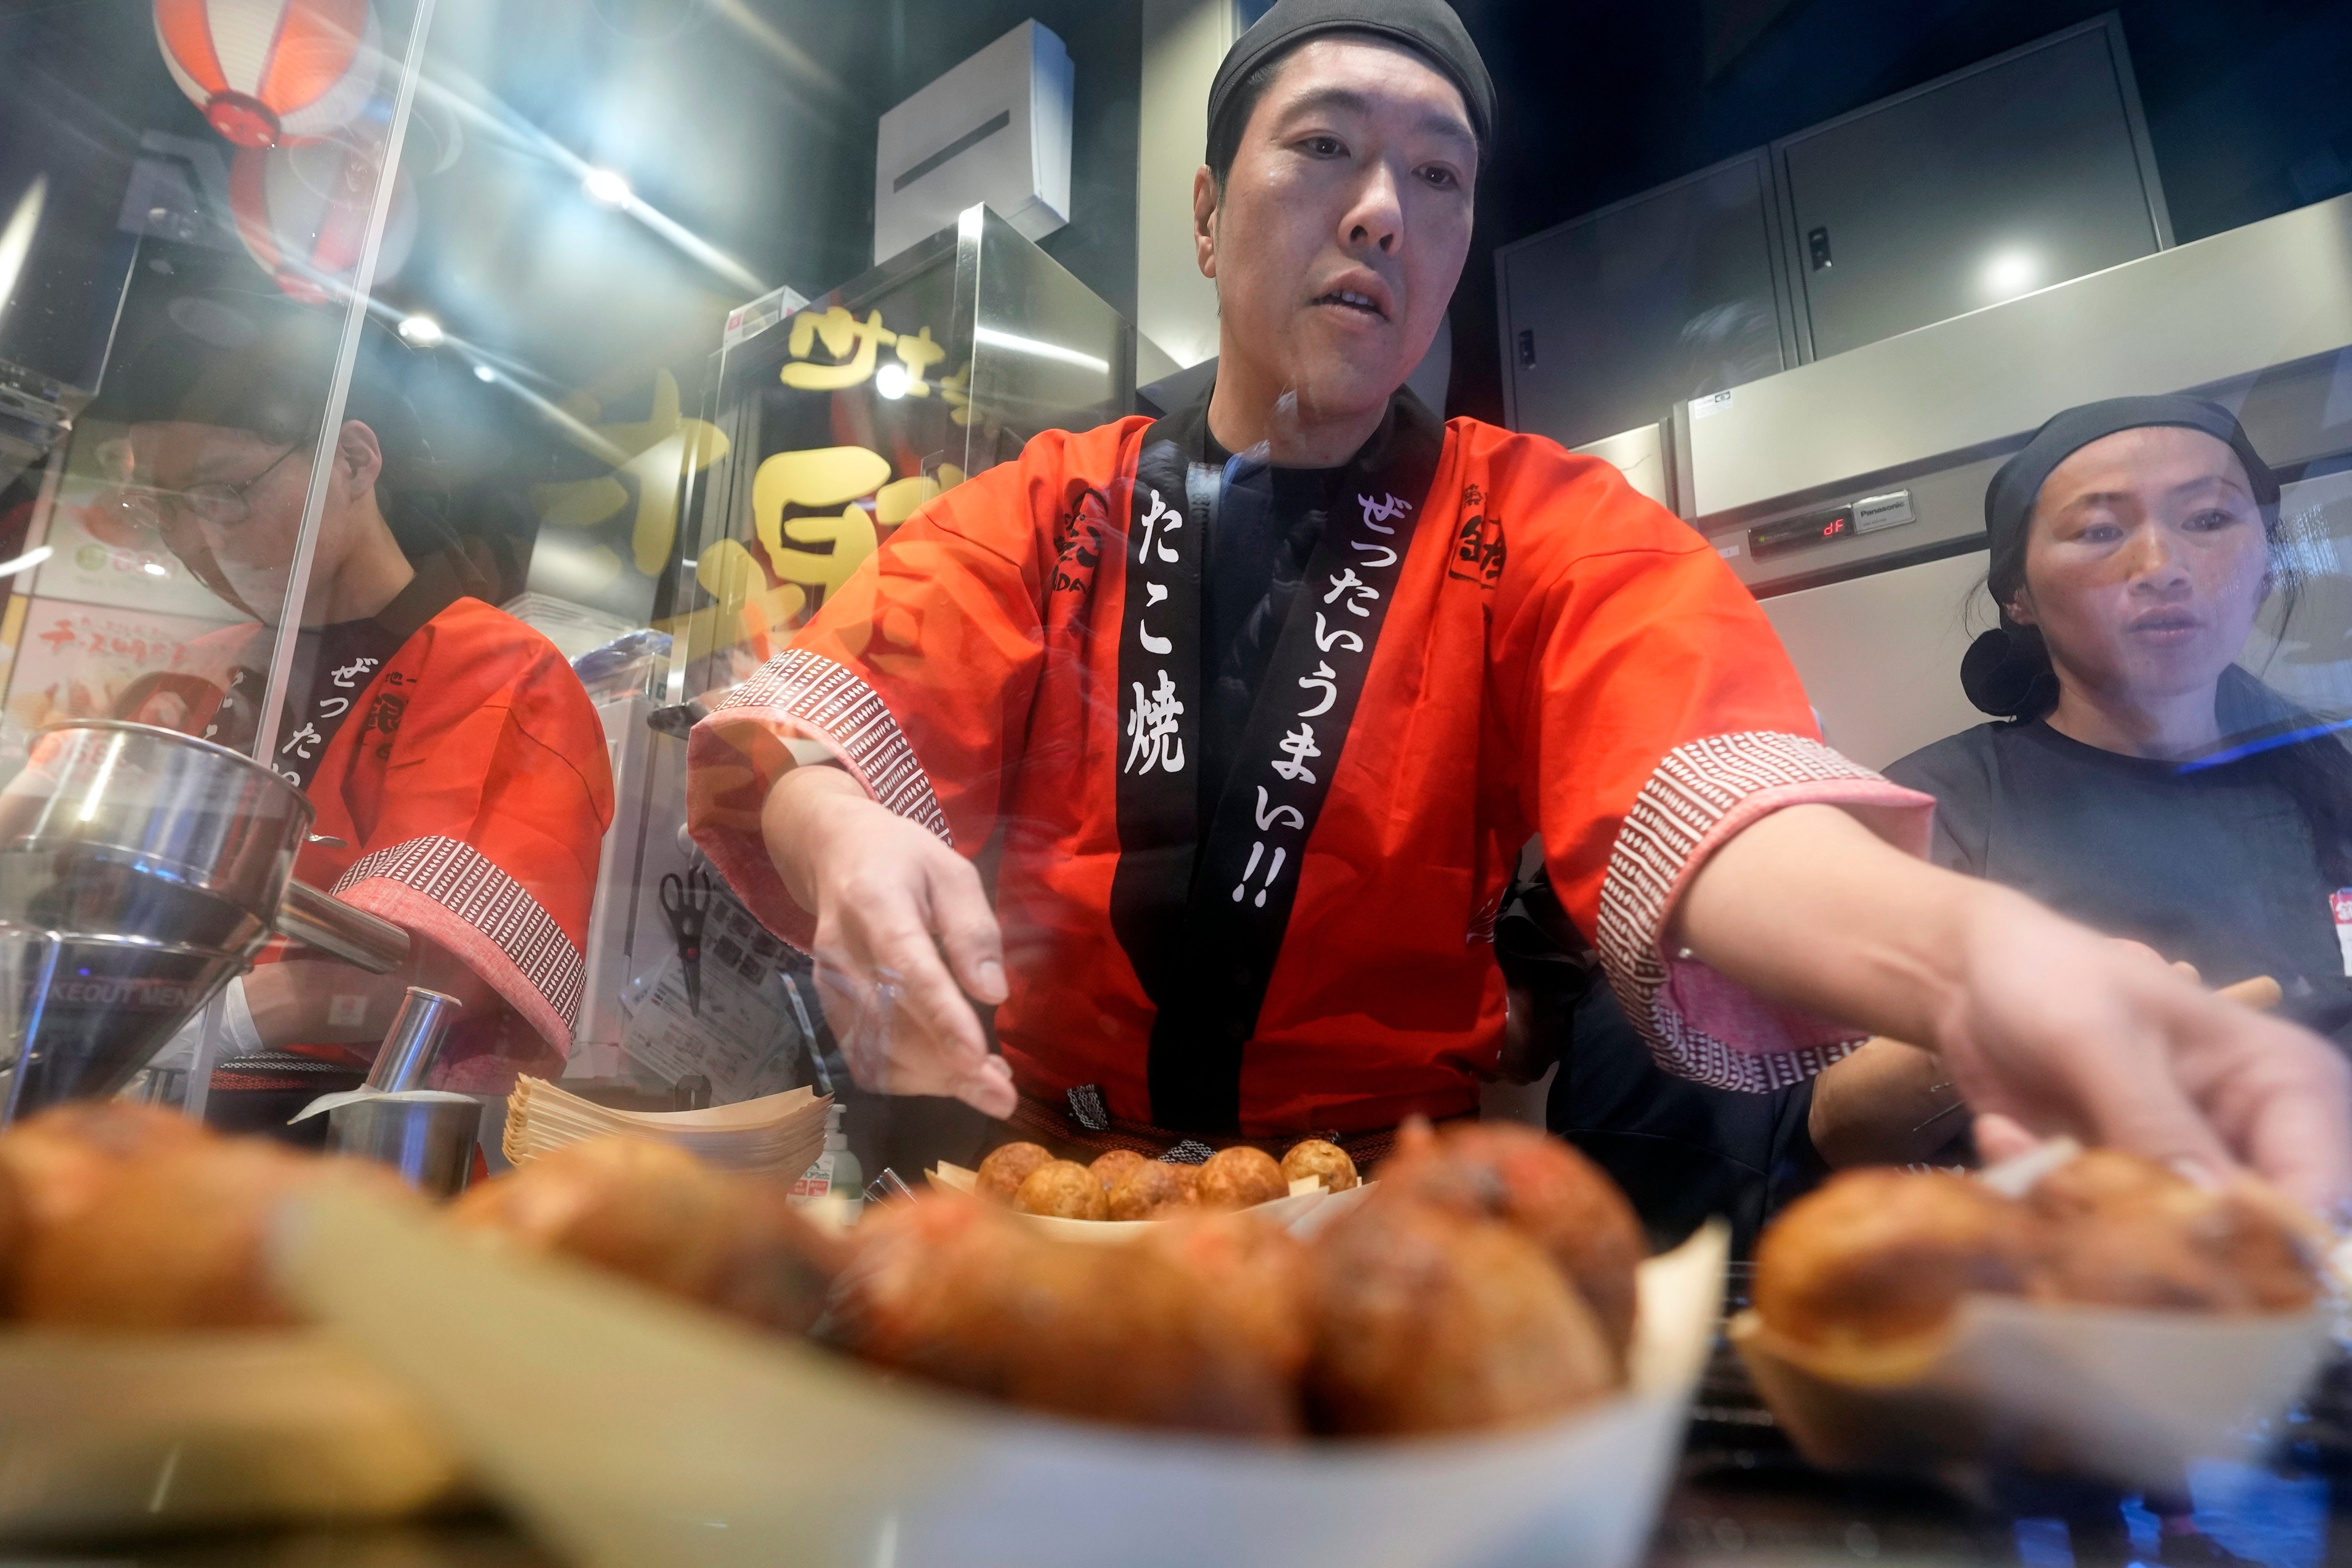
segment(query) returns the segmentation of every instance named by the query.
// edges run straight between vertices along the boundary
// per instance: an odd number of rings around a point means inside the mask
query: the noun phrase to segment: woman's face
[[[2024,586],[2010,607],[2014,620],[2041,627],[2062,684],[2132,703],[2160,700],[2210,689],[2242,649],[2268,588],[2268,552],[2263,521],[2243,467],[2227,443],[2199,430],[2162,426],[2123,431],[2087,445],[2064,459],[2042,486],[2029,526]]]
[[[184,556],[192,546],[207,551],[245,605],[267,619],[275,616],[282,605],[304,514],[311,455],[307,439],[294,449],[244,430],[184,422],[160,422],[132,426],[129,446],[136,474],[168,495],[199,485],[226,485],[241,502],[232,521],[215,521],[187,507],[173,506],[162,521],[166,544]],[[373,431],[358,421],[347,421],[341,431],[313,556],[313,583],[331,579],[352,546],[355,500],[372,486],[382,463]]]

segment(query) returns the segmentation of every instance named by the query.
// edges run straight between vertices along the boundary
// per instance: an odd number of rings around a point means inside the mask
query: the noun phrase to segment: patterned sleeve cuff
[[[1629,811],[1613,849],[1601,896],[1597,945],[1615,994],[1659,1064],[1678,1076],[1724,1089],[1765,1092],[1799,1082],[1846,1054],[1864,1037],[1849,1026],[1767,1001],[1692,958],[1664,953],[1660,943],[1671,914],[1691,876],[1721,844],[1769,813],[1795,805],[1827,804],[1846,807],[1896,847],[1925,857],[1931,824],[1933,797],[1897,786],[1813,740],[1785,733],[1757,731],[1713,736],[1678,747],[1661,763]]]
[[[750,911],[774,933],[806,952],[814,939],[814,920],[789,894],[766,851],[761,826],[761,808],[773,784],[794,765],[787,742],[820,742],[874,800],[952,843],[950,830],[927,773],[879,694],[851,670],[815,653],[793,648],[772,658],[693,728],[688,740],[688,827],[690,836]]]
[[[429,937],[466,963],[524,1018],[560,1058],[569,1051],[585,972],[582,952],[531,892],[473,847],[457,839],[429,835],[371,852],[354,862],[330,890],[352,906]]]

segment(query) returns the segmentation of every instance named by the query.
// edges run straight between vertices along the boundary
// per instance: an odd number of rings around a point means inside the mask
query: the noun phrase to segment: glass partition
[[[198,7],[159,23],[150,6],[41,6],[0,18],[0,556],[15,566],[1,637],[8,659],[0,723],[0,768],[45,724],[78,718],[142,718],[274,758],[285,746],[269,697],[290,685],[291,628],[317,619],[307,591],[320,514],[342,521],[330,477],[341,435],[349,328],[362,318],[370,276],[396,277],[415,233],[415,192],[393,169],[419,6],[397,0],[321,13],[261,49]],[[414,464],[395,449],[384,454],[388,492]],[[299,773],[309,742],[274,765]],[[322,564],[341,569],[340,536]]]

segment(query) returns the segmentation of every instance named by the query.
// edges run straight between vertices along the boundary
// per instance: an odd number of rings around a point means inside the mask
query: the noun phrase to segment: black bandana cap
[[[1415,51],[1453,81],[1462,94],[1480,148],[1491,144],[1496,114],[1495,85],[1465,26],[1446,0],[1279,0],[1233,45],[1213,80],[1208,103],[1210,140],[1241,85],[1258,66],[1317,35],[1340,31],[1368,33],[1402,45]]]
[[[2068,457],[2093,442],[2126,430],[2152,426],[2180,426],[2202,431],[2228,444],[2244,466],[2257,504],[2271,509],[2279,503],[2279,483],[2231,413],[2210,400],[2184,395],[2120,397],[2076,406],[2054,416],[1994,475],[1986,493],[1985,512],[1990,549],[1996,556],[2024,530],[2043,483]]]

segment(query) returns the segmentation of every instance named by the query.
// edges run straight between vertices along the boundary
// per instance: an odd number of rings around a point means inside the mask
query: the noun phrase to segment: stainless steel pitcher
[[[406,932],[291,879],[292,866],[313,822],[313,808],[291,782],[238,752],[165,729],[119,721],[81,721],[40,731],[26,765],[0,793],[0,1063],[9,1068],[0,1121],[59,1100],[112,1095],[234,976],[244,972],[274,932],[282,932],[379,973],[405,962]]]

